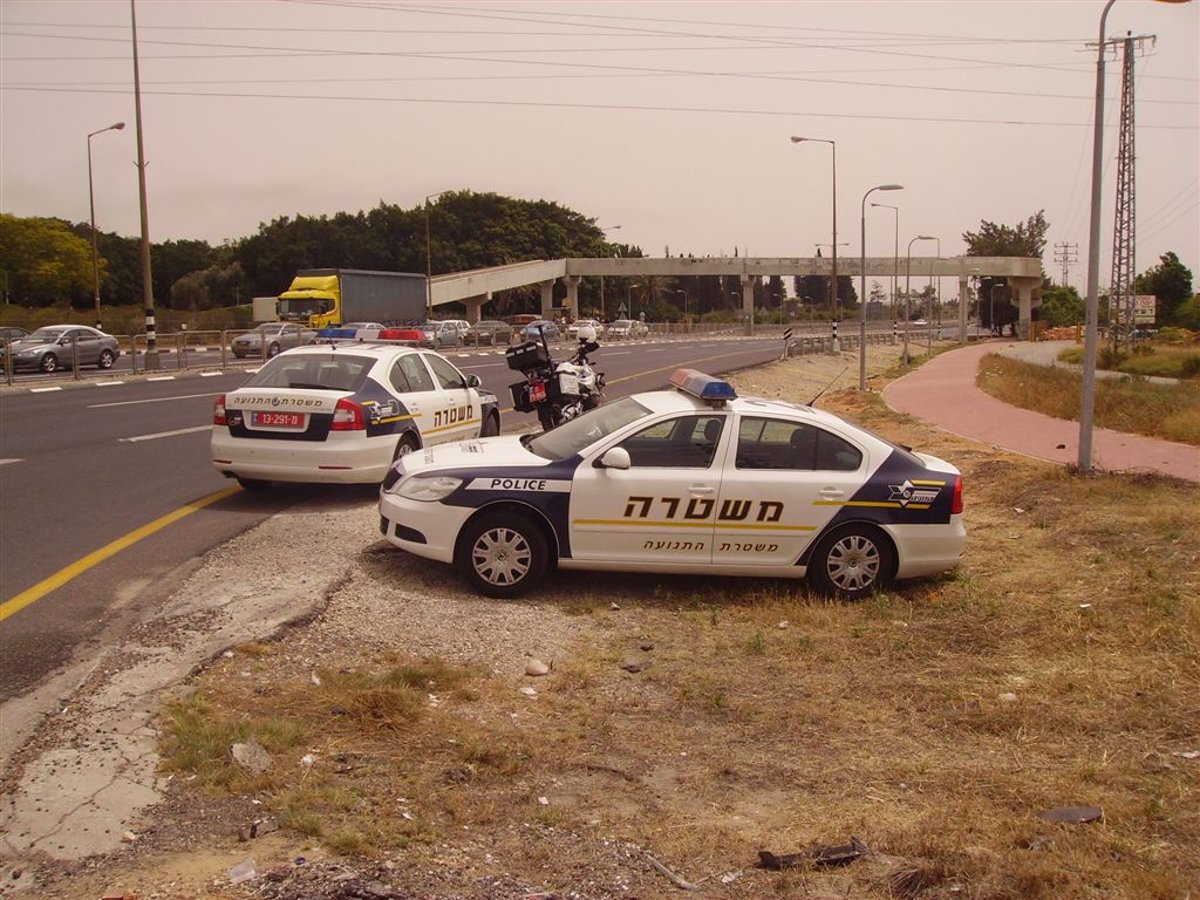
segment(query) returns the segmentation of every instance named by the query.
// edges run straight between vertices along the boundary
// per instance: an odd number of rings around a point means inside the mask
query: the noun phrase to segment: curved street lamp
[[[94,304],[96,328],[102,329],[100,289],[98,266],[98,249],[95,215],[91,143],[91,138],[101,133],[114,130],[122,130],[126,127],[124,122],[117,122],[107,127],[87,134],[87,150],[90,222],[91,226]]]
[[[884,184],[873,187],[864,193],[860,206],[861,213],[860,258],[860,304],[859,391],[866,391],[866,313],[867,301],[865,279],[865,264],[866,256],[865,249],[866,233],[865,228],[866,202],[868,197],[875,191],[889,191],[902,190],[904,186],[897,184]]]
[[[898,275],[898,231],[899,207],[894,205],[873,202],[869,205],[875,207],[888,208],[894,210],[894,253],[892,287],[892,309],[893,321],[895,320],[897,308],[897,300],[896,296]]]
[[[832,154],[832,239],[831,282],[830,299],[833,317],[835,321],[840,319],[840,306],[838,294],[837,233],[837,219],[836,142],[829,139],[814,138],[802,136],[793,136],[789,139],[794,143],[811,142],[827,143],[831,146]]]

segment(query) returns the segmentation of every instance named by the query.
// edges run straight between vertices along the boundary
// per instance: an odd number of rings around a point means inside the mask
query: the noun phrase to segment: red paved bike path
[[[891,409],[920,418],[955,434],[1029,456],[1069,465],[1078,462],[1079,423],[1058,419],[1005,404],[980,390],[974,383],[979,364],[984,355],[1002,350],[1008,343],[994,341],[970,345],[941,354],[884,388],[883,397]],[[1093,429],[1092,458],[1094,469],[1115,472],[1157,472],[1200,483],[1200,449],[1192,446],[1099,428]]]

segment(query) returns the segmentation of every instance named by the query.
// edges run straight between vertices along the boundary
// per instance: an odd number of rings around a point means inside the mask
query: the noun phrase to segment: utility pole
[[[1054,245],[1054,261],[1062,266],[1062,278],[1060,283],[1063,287],[1067,287],[1070,265],[1078,261],[1078,243],[1073,243],[1062,242]]]
[[[1116,198],[1115,203],[1113,248],[1109,304],[1109,333],[1110,343],[1132,342],[1134,323],[1133,283],[1135,276],[1135,233],[1136,211],[1135,197],[1134,58],[1135,47],[1140,51],[1148,40],[1153,45],[1154,36],[1132,37],[1128,36],[1121,42],[1123,49],[1123,62],[1118,146]]]

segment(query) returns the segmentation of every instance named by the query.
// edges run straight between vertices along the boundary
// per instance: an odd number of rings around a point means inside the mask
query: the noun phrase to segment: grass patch
[[[1097,354],[1097,368],[1116,371],[1135,376],[1154,376],[1181,379],[1192,379],[1200,377],[1200,350],[1193,347],[1152,344],[1143,342],[1136,345],[1133,353],[1114,349],[1107,345],[1100,345]],[[1067,347],[1057,355],[1060,361],[1082,366],[1084,353],[1082,346]]]
[[[542,680],[405,656],[427,645],[343,669],[355,655],[354,635],[328,636],[317,685],[310,677],[315,642],[285,634],[270,659],[219,660],[196,680],[193,697],[166,711],[163,747],[171,766],[210,764],[238,734],[276,741],[277,764],[253,790],[290,830],[341,855],[405,854],[388,878],[464,872],[458,895],[469,896],[499,870],[532,890],[569,890],[587,883],[596,895],[668,896],[674,889],[646,866],[642,853],[618,858],[623,845],[643,848],[714,896],[953,896],[999,898],[1185,897],[1200,880],[1200,763],[1181,754],[1196,749],[1200,664],[1200,537],[1194,524],[1200,487],[1147,476],[1072,477],[1066,470],[971,443],[891,413],[876,394],[849,392],[826,397],[822,404],[903,443],[953,461],[965,475],[968,546],[960,569],[848,605],[810,596],[802,585],[767,580],[564,574],[536,597],[539,615],[587,628]],[[841,868],[768,873],[752,868],[759,848],[785,853],[846,840],[857,835],[879,856]],[[1099,805],[1104,821],[1079,827],[1045,823],[1038,814],[1052,806]],[[447,621],[447,633],[494,627],[503,606],[472,597],[481,617]],[[247,783],[214,781],[211,789],[244,794]],[[294,722],[293,738],[270,734],[278,721]],[[635,673],[621,667],[632,655],[650,664]],[[718,888],[720,876],[735,870],[740,878]],[[297,761],[307,752],[317,760],[307,771]],[[442,896],[412,882],[417,896]],[[517,693],[535,683],[536,700]]]
[[[1182,382],[1176,385],[1162,385],[1136,380],[1097,379],[1095,399],[1095,424],[1105,428],[1200,446],[1200,382]],[[981,364],[976,383],[982,390],[1004,402],[1066,420],[1077,420],[1081,402],[1081,375],[1074,371],[1021,362],[998,354],[989,354]]]

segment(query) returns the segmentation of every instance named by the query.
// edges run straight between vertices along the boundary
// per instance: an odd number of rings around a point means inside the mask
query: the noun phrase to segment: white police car
[[[886,586],[892,579],[927,575],[955,567],[963,552],[962,481],[956,468],[940,459],[906,450],[827,412],[777,400],[737,397],[730,383],[684,368],[669,379],[674,389],[637,394],[609,403],[536,437],[506,436],[427,449],[397,461],[384,479],[380,494],[381,530],[389,542],[413,554],[459,566],[479,592],[496,597],[516,597],[534,585],[552,562],[562,569],[578,569],[807,578],[815,590],[856,599]]]
[[[332,344],[290,349],[267,362],[238,390],[219,396],[215,403],[211,447],[212,465],[225,476],[236,478],[246,488],[258,488],[270,481],[360,483],[380,482],[396,457],[432,444],[500,434],[499,407],[496,396],[481,389],[476,375],[465,375],[438,353],[409,346],[385,343]]]

